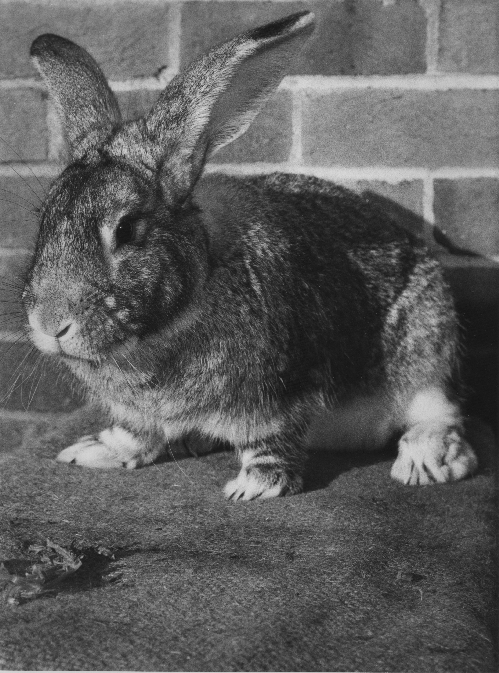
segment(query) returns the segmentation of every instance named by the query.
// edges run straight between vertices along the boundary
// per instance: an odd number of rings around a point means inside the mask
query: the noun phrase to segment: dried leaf
[[[98,546],[97,549],[97,554],[105,556],[114,559],[114,554],[111,550],[107,548],[102,546]]]
[[[39,556],[39,562],[32,565],[29,571],[23,576],[16,574],[10,574],[2,563],[0,567],[0,587],[3,592],[4,598],[9,604],[18,605],[25,602],[53,592],[54,588],[80,568],[82,564],[82,560],[72,552],[47,539],[46,545],[31,545],[29,551]]]

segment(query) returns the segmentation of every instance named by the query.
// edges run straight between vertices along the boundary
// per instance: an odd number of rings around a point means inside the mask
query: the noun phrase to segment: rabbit
[[[123,124],[117,101],[97,63],[85,50],[64,38],[45,33],[33,41],[30,53],[57,107],[66,134],[71,161],[52,185],[41,212],[39,235],[22,296],[32,341],[39,350],[61,360],[83,383],[90,398],[105,407],[114,424],[98,434],[83,437],[58,455],[58,461],[94,468],[135,468],[152,463],[166,451],[169,443],[193,432],[231,444],[241,464],[239,474],[225,486],[225,497],[234,500],[264,499],[301,492],[308,445],[317,417],[339,418],[348,409],[358,409],[353,425],[365,422],[362,403],[375,410],[365,430],[368,443],[378,446],[392,436],[400,437],[391,475],[403,484],[422,485],[460,480],[475,471],[478,459],[464,437],[458,378],[459,332],[453,301],[438,263],[430,257],[423,244],[364,198],[335,184],[310,176],[278,173],[242,177],[202,172],[209,157],[244,132],[283,77],[314,28],[314,14],[304,11],[246,32],[210,50],[169,83],[145,117]]]

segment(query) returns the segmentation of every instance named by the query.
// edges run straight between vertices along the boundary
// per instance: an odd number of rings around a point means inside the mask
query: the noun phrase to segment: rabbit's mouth
[[[68,363],[87,363],[94,369],[110,364],[125,363],[129,361],[139,341],[138,336],[134,335],[126,339],[111,343],[107,348],[101,350],[97,353],[88,352],[80,353],[69,353],[63,349],[58,353],[60,358]]]
[[[38,327],[34,319],[30,315],[30,339],[39,351],[47,355],[53,356],[63,360],[80,360],[97,361],[99,358],[82,344],[79,339],[72,337],[66,338],[66,335],[52,334],[48,333]]]
[[[126,342],[120,341],[119,343],[111,344],[106,350],[102,350],[98,353],[84,347],[80,353],[76,348],[73,352],[69,352],[64,347],[60,347],[57,356],[62,360],[68,363],[87,363],[95,368],[99,367],[105,363],[110,363],[115,362],[117,358],[126,358],[130,353],[130,351],[134,344],[129,343],[135,340],[132,338]]]
[[[60,359],[66,362],[85,362],[95,366],[99,366],[103,358],[96,356],[82,356],[69,354],[61,351],[59,355]]]
[[[96,368],[105,363],[111,363],[127,359],[137,347],[139,339],[136,335],[126,336],[122,335],[118,338],[109,338],[102,344],[102,338],[96,340],[96,335],[83,334],[80,330],[70,338],[51,336],[33,330],[31,337],[38,349],[48,354],[52,354],[68,364],[75,363],[88,363]]]
[[[62,337],[48,334],[32,328],[30,336],[32,342],[42,353],[56,357],[65,362],[88,362],[98,366],[102,359],[102,355],[96,352],[86,344],[85,340],[78,334],[66,340]]]

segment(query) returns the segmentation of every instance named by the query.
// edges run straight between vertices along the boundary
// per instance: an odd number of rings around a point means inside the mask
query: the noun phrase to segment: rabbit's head
[[[23,295],[34,342],[42,351],[97,362],[118,345],[174,324],[190,310],[209,270],[210,235],[190,195],[209,156],[244,132],[290,66],[291,58],[314,27],[312,13],[303,12],[245,33],[213,49],[170,82],[146,117],[124,124],[115,98],[95,60],[84,50],[68,40],[52,35],[42,35],[33,42],[31,54],[54,100],[65,129],[72,161],[53,185],[42,210],[38,243]]]

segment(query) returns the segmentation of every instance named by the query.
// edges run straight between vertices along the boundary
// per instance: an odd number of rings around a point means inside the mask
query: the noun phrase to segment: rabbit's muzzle
[[[25,304],[30,330],[30,337],[35,346],[43,353],[89,360],[99,360],[105,342],[115,342],[119,330],[115,326],[115,322],[105,310],[97,311],[98,299],[95,290],[85,290],[80,282],[70,280],[57,274],[52,278],[52,274],[41,282],[32,280],[25,292]]]

